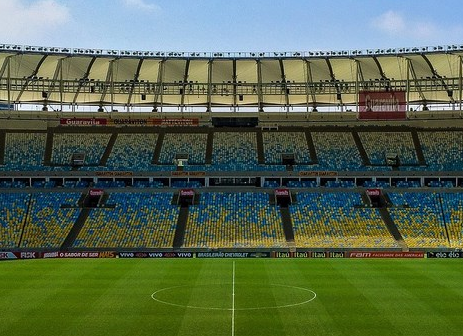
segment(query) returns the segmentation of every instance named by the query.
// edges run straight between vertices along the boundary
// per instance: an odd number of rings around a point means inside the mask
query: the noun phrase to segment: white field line
[[[232,321],[231,332],[231,336],[234,336],[235,334],[235,261],[233,261],[232,281]]]

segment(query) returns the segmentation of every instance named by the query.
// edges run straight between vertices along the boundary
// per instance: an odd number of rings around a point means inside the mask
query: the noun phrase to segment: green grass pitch
[[[459,260],[423,260],[285,259],[195,259],[125,260],[121,259],[69,260],[4,261],[0,263],[0,335],[41,336],[66,335],[73,336],[136,335],[191,336],[195,335],[232,336],[285,335],[289,336],[326,335],[380,335],[463,336],[463,263]]]

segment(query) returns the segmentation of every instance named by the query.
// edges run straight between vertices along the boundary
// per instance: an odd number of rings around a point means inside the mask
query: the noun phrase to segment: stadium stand
[[[314,166],[314,169],[338,171],[356,170],[360,170],[363,165],[358,149],[355,143],[351,132],[312,132],[312,137],[317,153],[318,165]]]
[[[55,133],[54,138],[52,156],[51,160],[54,165],[65,165],[70,166],[72,155],[78,153],[85,153],[85,165],[99,165],[100,161],[105,150],[111,135],[110,134],[78,133]]]
[[[398,245],[385,226],[377,209],[363,207],[360,194],[351,192],[327,193],[314,193],[299,192],[297,196],[298,203],[290,206],[290,211],[293,222],[295,240],[297,247],[316,248],[397,248]]]
[[[157,138],[157,134],[150,133],[146,134],[133,134],[119,133],[107,162],[107,166],[109,169],[120,170],[125,170],[130,169],[136,171],[149,171],[153,157],[154,149],[156,145]]]
[[[432,132],[428,131],[418,133],[427,165],[427,170],[436,171],[463,171],[463,132],[459,131],[437,131]]]
[[[257,142],[255,133],[251,132],[215,132],[214,137],[212,159],[213,168],[217,171],[238,170],[254,170],[258,163],[257,156]]]
[[[282,160],[281,155],[289,153],[294,154],[296,164],[306,164],[311,162],[310,154],[308,148],[306,137],[304,132],[263,132],[263,144],[265,156],[265,164],[282,164]]]
[[[81,194],[79,193],[36,193],[32,195],[29,212],[27,218],[22,240],[21,247],[26,248],[60,248],[65,239],[78,217],[80,210],[77,208],[60,208],[64,205],[72,206],[76,207]]]
[[[159,160],[159,163],[164,164],[172,164],[175,158],[176,154],[188,154],[188,164],[205,164],[206,149],[207,141],[207,134],[203,133],[165,133]]]
[[[19,246],[21,235],[27,214],[30,200],[30,194],[24,193],[0,193],[0,249],[10,248],[14,248]]]
[[[444,217],[444,221],[448,229],[448,233],[449,237],[450,247],[458,249],[463,249],[463,193],[440,193],[441,198]]]
[[[5,165],[2,170],[21,170],[25,171],[44,170],[45,168],[43,164],[45,152],[46,134],[44,133],[33,133],[25,132],[23,133],[6,133],[5,159],[4,160]]]
[[[403,193],[391,192],[387,194],[395,207],[389,209],[390,215],[403,237],[406,244],[411,248],[446,248],[450,247],[447,235],[441,206],[439,198],[439,194],[435,193],[405,192]]]
[[[389,153],[398,154],[401,164],[409,165],[410,164],[418,164],[417,157],[412,137],[410,132],[359,132],[359,136],[370,160],[371,164],[376,165],[386,165],[386,155]]]
[[[116,206],[112,208],[97,208],[93,209],[72,247],[103,248],[155,248],[172,247],[175,230],[180,207],[170,204],[174,193],[139,193],[111,193],[106,203]]]
[[[245,192],[247,193],[202,193],[199,205],[191,206],[186,228],[184,246],[186,248],[255,248],[286,247],[286,241],[277,207],[269,205],[269,195],[262,193]]]

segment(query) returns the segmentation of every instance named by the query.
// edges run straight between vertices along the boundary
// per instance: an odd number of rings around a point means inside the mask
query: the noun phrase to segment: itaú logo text
[[[371,98],[371,96],[370,95],[366,95],[365,100],[365,107],[366,111],[385,111],[383,112],[399,111],[399,106],[400,104],[398,99],[396,98],[391,94],[390,93],[389,97],[379,98]]]

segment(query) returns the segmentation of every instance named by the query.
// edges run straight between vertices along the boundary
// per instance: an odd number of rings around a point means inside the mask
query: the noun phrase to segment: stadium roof
[[[315,107],[329,105],[356,105],[359,91],[368,90],[378,91],[402,90],[407,92],[407,100],[411,104],[462,102],[462,67],[463,45],[371,50],[297,52],[218,52],[214,53],[196,52],[159,52],[37,47],[12,45],[0,45],[0,101],[11,103],[32,104],[52,103],[104,106],[122,105],[127,106],[204,106],[209,109],[218,106],[252,106],[262,108],[270,106],[300,106]]]

